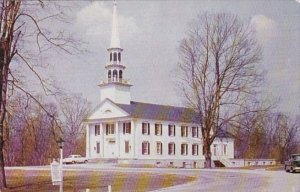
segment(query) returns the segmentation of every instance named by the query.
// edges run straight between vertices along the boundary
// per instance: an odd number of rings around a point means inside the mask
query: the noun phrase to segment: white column
[[[120,157],[120,134],[119,130],[118,121],[115,123],[115,127],[116,131],[115,129],[116,133],[115,131],[116,135],[116,152],[115,156],[118,157]]]
[[[91,146],[90,141],[90,135],[89,124],[87,124],[86,127],[86,157],[89,158],[90,158],[90,144]]]
[[[105,140],[104,142],[105,127],[104,128],[103,123],[100,123],[100,132],[101,136],[100,147],[100,156],[103,157],[104,157],[105,151],[104,152],[105,146],[104,148]]]
[[[131,120],[131,133],[134,135],[130,137],[133,139],[131,140],[133,140],[131,145],[132,147],[131,151],[132,149],[133,151],[133,157],[136,158],[136,142],[137,144],[136,139],[136,131],[135,124],[133,120]]]

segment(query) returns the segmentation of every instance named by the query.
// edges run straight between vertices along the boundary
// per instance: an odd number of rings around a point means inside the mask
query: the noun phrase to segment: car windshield
[[[294,159],[292,160],[300,160],[300,155],[295,155],[291,157]]]

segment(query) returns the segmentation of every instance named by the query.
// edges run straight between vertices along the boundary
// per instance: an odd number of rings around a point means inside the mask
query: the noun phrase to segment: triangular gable
[[[125,117],[129,116],[129,114],[121,108],[114,103],[114,102],[109,99],[106,99],[100,103],[93,111],[88,117],[87,120],[103,119],[121,117]]]

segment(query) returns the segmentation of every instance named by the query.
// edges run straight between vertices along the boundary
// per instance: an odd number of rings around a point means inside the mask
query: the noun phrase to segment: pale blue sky
[[[300,114],[300,4],[295,0],[259,0],[255,1],[251,0],[206,1],[192,0],[177,1],[173,0],[165,1],[134,1],[118,1],[119,26],[121,46],[124,50],[123,55],[123,61],[127,68],[123,78],[129,78],[134,86],[131,91],[133,100],[137,101],[173,105],[182,105],[182,99],[175,86],[176,77],[173,72],[176,68],[178,60],[178,54],[177,50],[180,41],[184,36],[189,22],[198,15],[206,11],[223,12],[230,12],[236,14],[246,23],[253,23],[258,33],[258,38],[263,48],[263,59],[259,68],[266,70],[266,82],[263,92],[272,100],[281,99],[277,109]],[[99,104],[99,89],[97,85],[106,76],[104,67],[108,60],[108,53],[106,49],[110,46],[112,1],[84,1],[77,3],[76,7],[71,10],[74,17],[74,24],[66,29],[77,33],[79,38],[86,42],[89,52],[82,55],[63,58],[53,58],[48,60],[56,64],[50,70],[51,75],[58,81],[60,85],[73,92],[83,93],[94,105]]]

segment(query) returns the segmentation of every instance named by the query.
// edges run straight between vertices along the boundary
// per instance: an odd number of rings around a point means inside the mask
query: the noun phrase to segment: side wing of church
[[[134,163],[151,164],[159,166],[202,167],[204,166],[204,159],[202,147],[201,131],[197,124],[195,113],[190,109],[186,108],[138,102],[131,101],[130,89],[132,85],[124,78],[124,74],[126,67],[122,63],[121,57],[123,50],[120,45],[118,29],[117,10],[117,5],[114,1],[111,44],[108,50],[109,56],[109,63],[105,65],[106,73],[106,79],[100,83],[100,98],[101,102],[87,119],[86,134],[86,155],[88,158],[103,159],[113,159],[125,163]],[[211,149],[212,153],[212,159],[220,161],[224,164],[230,159],[234,158],[234,140],[231,138],[220,138],[215,139]]]

